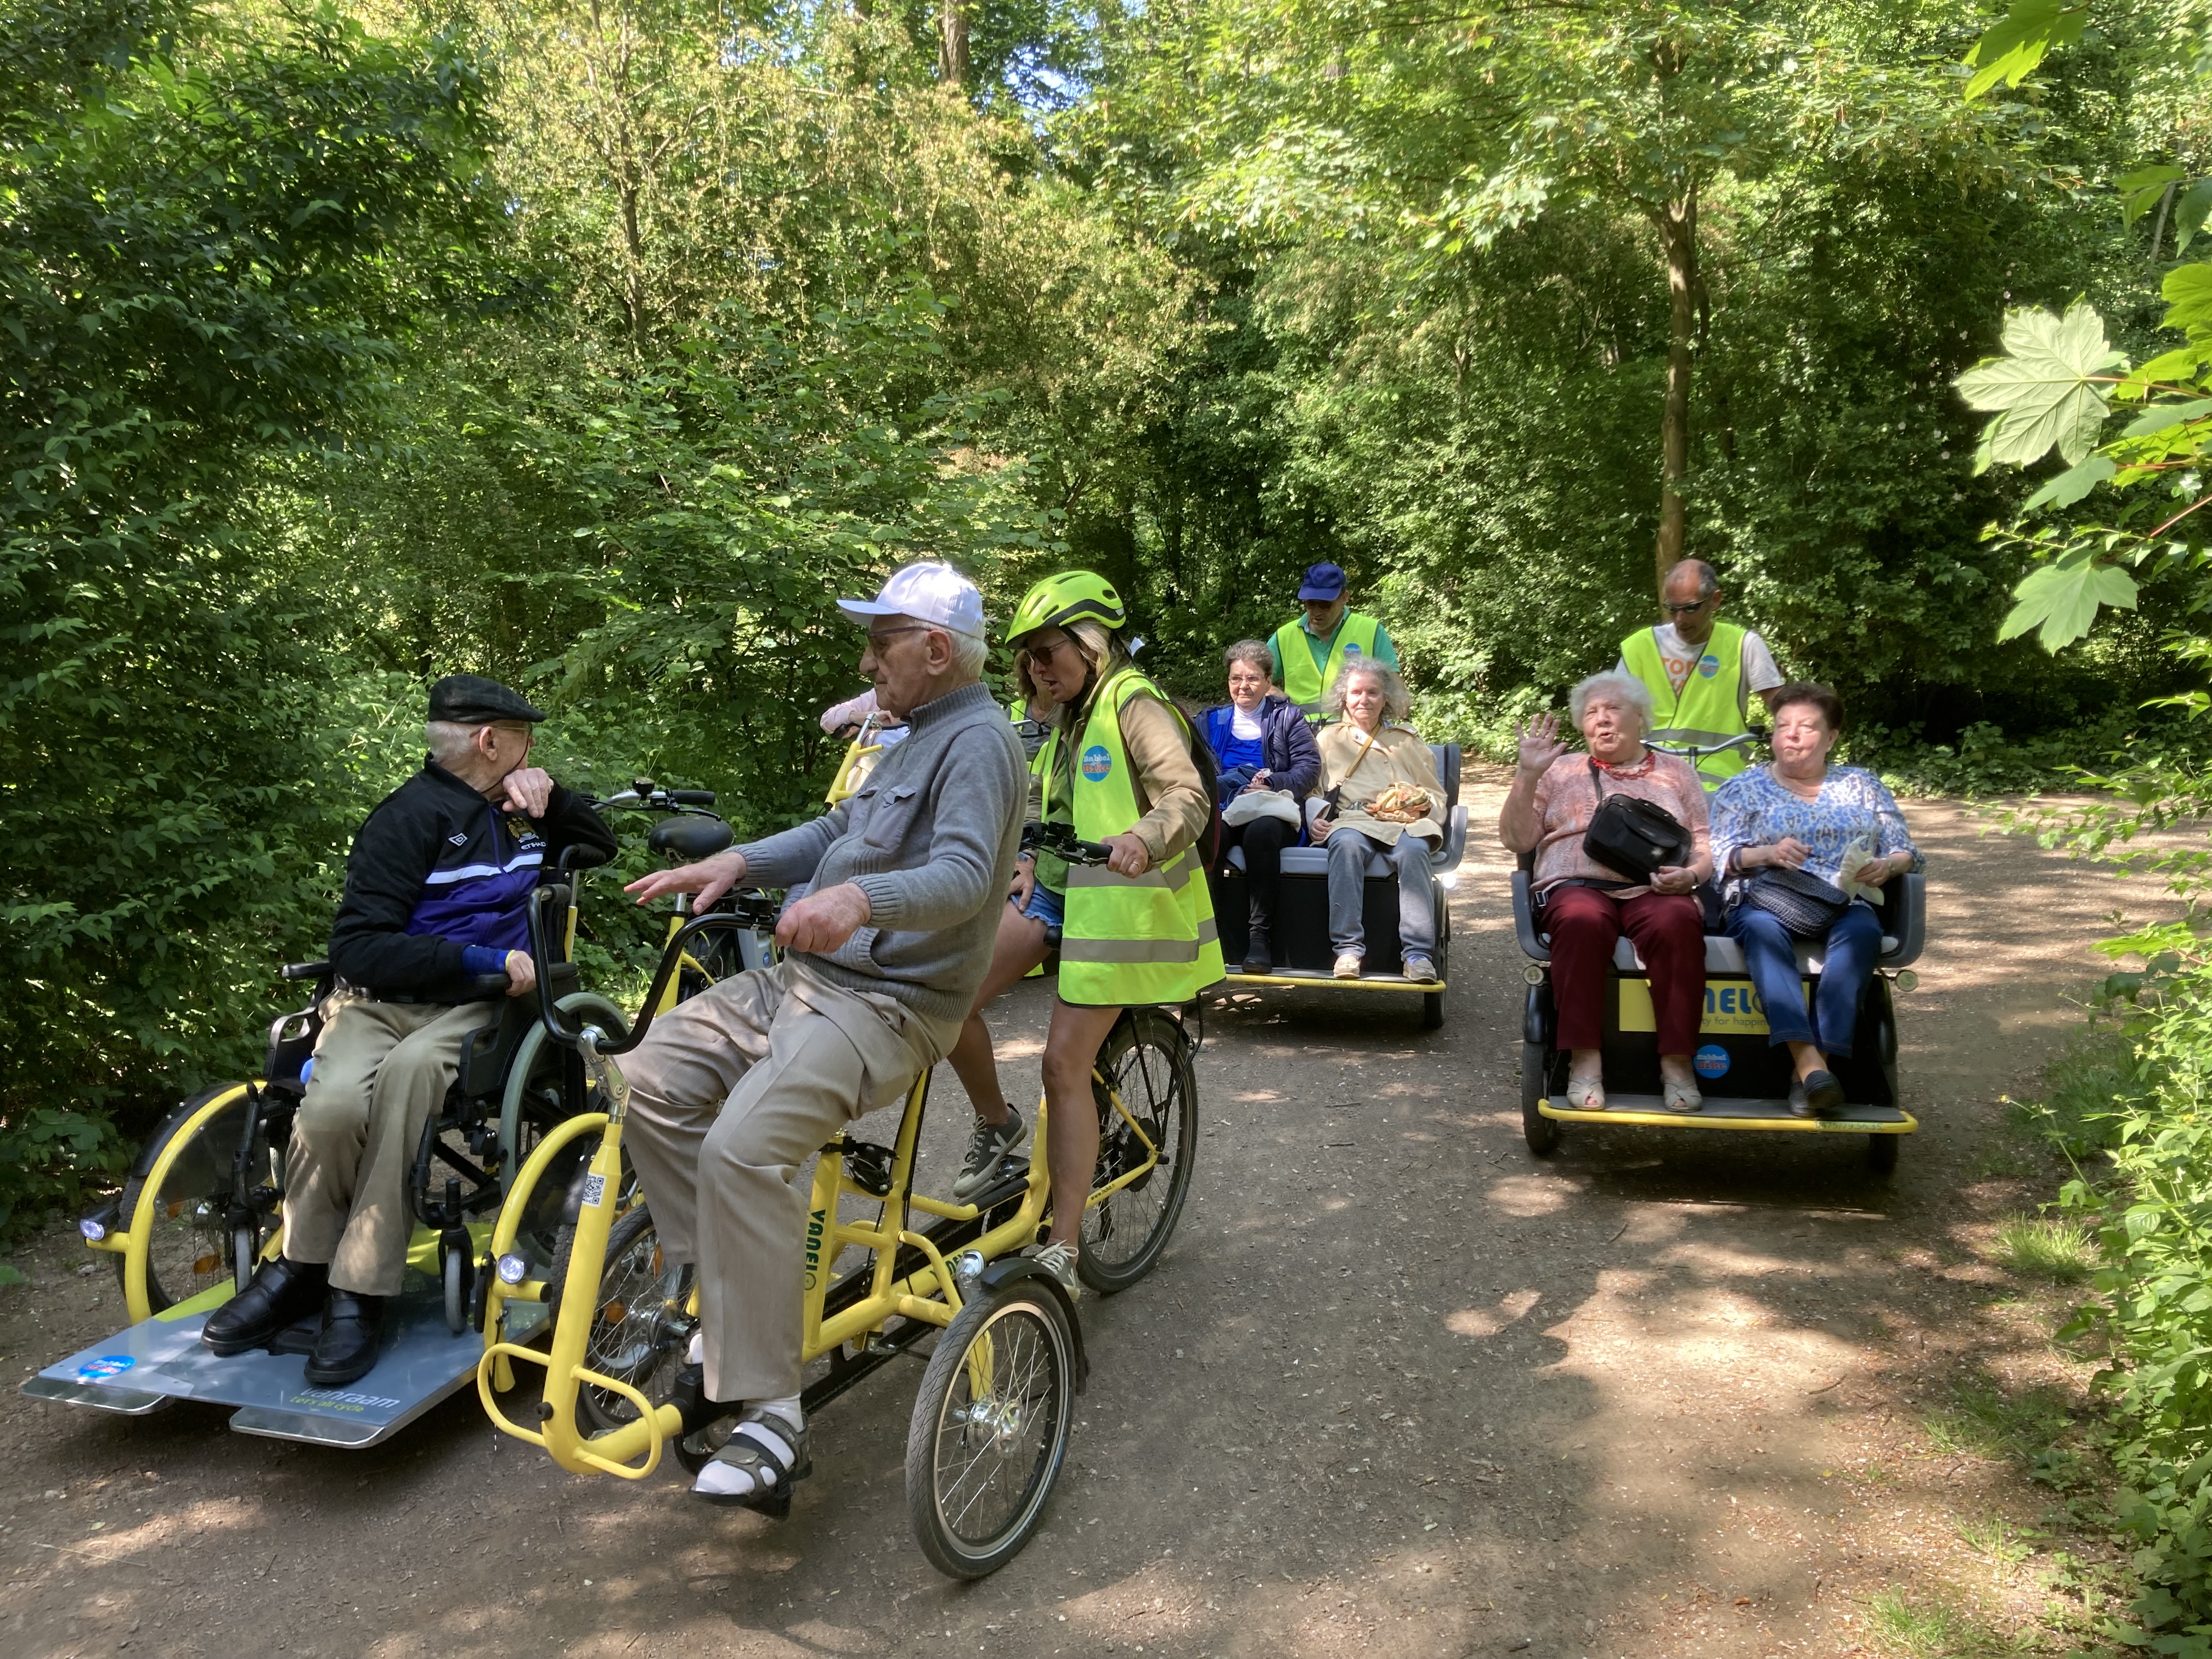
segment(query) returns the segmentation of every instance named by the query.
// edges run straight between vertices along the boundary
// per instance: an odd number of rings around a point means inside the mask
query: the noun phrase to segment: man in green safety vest
[[[1345,599],[1346,576],[1338,565],[1323,562],[1309,567],[1298,596],[1306,614],[1281,626],[1268,642],[1276,681],[1290,701],[1310,712],[1319,705],[1348,660],[1363,655],[1377,659],[1395,671],[1399,666],[1394,647],[1379,619],[1349,609]]]
[[[1723,594],[1713,567],[1700,559],[1684,559],[1672,567],[1662,586],[1662,607],[1670,620],[1633,634],[1622,642],[1620,668],[1639,678],[1652,693],[1655,727],[1644,735],[1650,741],[1703,746],[1723,743],[1748,731],[1748,699],[1755,692],[1764,702],[1784,682],[1769,647],[1755,631],[1717,620]],[[1746,767],[1745,751],[1739,748],[1698,757],[1696,769],[1710,793]]]

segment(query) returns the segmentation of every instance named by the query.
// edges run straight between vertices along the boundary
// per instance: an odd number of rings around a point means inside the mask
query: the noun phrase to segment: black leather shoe
[[[1249,930],[1247,947],[1242,963],[1242,972],[1250,975],[1264,975],[1272,973],[1273,966],[1269,931],[1264,927],[1254,927]]]
[[[337,1387],[353,1382],[372,1370],[378,1358],[385,1298],[331,1288],[325,1306],[323,1328],[305,1365],[307,1382],[318,1387]]]
[[[1825,1118],[1834,1116],[1845,1105],[1845,1092],[1841,1084],[1829,1071],[1823,1069],[1812,1073],[1804,1079],[1802,1085],[1804,1094],[1813,1116]]]
[[[313,1313],[325,1298],[327,1267],[320,1264],[298,1264],[281,1256],[259,1265],[247,1287],[208,1316],[201,1340],[216,1355],[229,1356],[264,1346],[279,1332]]]
[[[1791,1115],[1800,1118],[1810,1118],[1814,1116],[1813,1109],[1807,1097],[1805,1083],[1802,1079],[1792,1078],[1788,1097],[1788,1107]]]

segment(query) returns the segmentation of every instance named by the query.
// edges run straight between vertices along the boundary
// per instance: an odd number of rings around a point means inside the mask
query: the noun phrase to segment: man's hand
[[[1549,713],[1537,714],[1523,726],[1516,726],[1518,770],[1531,778],[1540,777],[1556,760],[1567,752],[1567,746],[1559,739],[1559,720]]]
[[[1145,874],[1152,866],[1151,856],[1143,841],[1132,832],[1105,837],[1102,843],[1109,852],[1107,866],[1112,872],[1126,877],[1137,877]]]
[[[509,982],[507,994],[511,998],[526,995],[535,989],[537,980],[533,959],[528,951],[514,950],[507,952],[504,964]]]
[[[773,933],[776,943],[786,949],[820,955],[830,952],[842,945],[870,919],[871,908],[865,892],[848,882],[806,896],[785,909]]]
[[[532,818],[542,818],[548,808],[554,781],[546,771],[534,768],[515,769],[502,779],[500,787],[504,792],[505,803],[508,809],[522,811]]]
[[[746,863],[739,850],[732,848],[693,864],[652,872],[627,885],[623,890],[638,895],[637,902],[641,906],[662,896],[682,892],[696,895],[696,908],[703,909],[744,879]]]
[[[1693,890],[1697,884],[1697,872],[1693,869],[1683,866],[1661,866],[1654,872],[1649,884],[1654,891],[1672,895],[1686,894]]]

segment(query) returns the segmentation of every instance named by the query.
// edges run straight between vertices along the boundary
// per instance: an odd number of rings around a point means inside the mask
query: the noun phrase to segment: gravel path
[[[1501,855],[1486,848],[1459,887],[1446,1028],[1349,993],[1240,998],[1207,1015],[1199,1178],[1175,1245],[1146,1284],[1081,1310],[1093,1368],[1071,1460],[1042,1534],[995,1578],[963,1588],[930,1571],[908,1536],[901,1463],[917,1366],[884,1370],[817,1420],[817,1473],[783,1527],[689,1501],[672,1474],[640,1485],[574,1478],[489,1428],[471,1395],[454,1399],[382,1449],[346,1455],[233,1436],[219,1413],[186,1406],[133,1422],[0,1396],[0,1649],[12,1655],[603,1656],[1002,1653],[1527,1655],[1535,1659],[1851,1652],[1877,1590],[1970,1601],[1999,1623],[2033,1611],[2026,1569],[1971,1548],[1958,1528],[2031,1520],[2046,1500],[2003,1465],[1930,1440],[1924,1417],[1963,1387],[2075,1394],[2081,1379],[2048,1350],[2044,1313],[1979,1255],[1995,1218],[2041,1197],[2001,1156],[2002,1095],[2027,1083],[2076,1018],[2064,1000],[2096,971],[2088,947],[2122,896],[2105,874],[1980,832],[1966,810],[1923,801],[1910,812],[1932,865],[1933,912],[1921,990],[1900,1000],[1906,1102],[1924,1123],[1888,1185],[1865,1174],[1854,1139],[1571,1128],[1559,1157],[1539,1164],[1521,1145],[1516,1071],[1521,983]],[[115,1326],[118,1297],[59,1231],[17,1258],[31,1282],[0,1293],[0,1375],[15,1379]],[[1009,999],[998,1029],[1011,1079],[1032,1091],[1048,993],[1032,984]],[[947,1079],[929,1127],[927,1179],[945,1182],[965,1132]],[[1469,781],[1478,825],[1495,811],[1496,782]]]

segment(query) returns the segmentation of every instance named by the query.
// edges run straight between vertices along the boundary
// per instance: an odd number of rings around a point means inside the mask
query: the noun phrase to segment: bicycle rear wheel
[[[1085,1211],[1077,1267],[1083,1283],[1102,1294],[1111,1294],[1134,1284],[1154,1267],[1178,1220],[1191,1182],[1197,1135],[1194,1079],[1184,1033],[1176,1019],[1155,1008],[1127,1009],[1101,1047],[1092,1087],[1100,1115],[1100,1152],[1092,1190],[1109,1186],[1158,1156],[1152,1168]],[[1117,1110],[1107,1089],[1119,1096],[1122,1110]]]
[[[281,1185],[280,1159],[270,1145],[258,1108],[246,1086],[234,1084],[188,1103],[171,1116],[125,1188],[117,1212],[130,1232],[131,1243],[116,1264],[127,1297],[133,1259],[143,1259],[146,1315],[157,1314],[235,1278],[241,1257],[246,1258],[247,1274],[276,1225],[275,1195]],[[243,1148],[246,1156],[246,1188],[252,1213],[234,1237],[231,1220],[234,1162]],[[250,1123],[253,1142],[245,1145]]]
[[[1073,1335],[1060,1294],[1031,1279],[1009,1283],[989,1298],[969,1302],[937,1341],[915,1402],[906,1455],[906,1491],[917,1540],[931,1564],[951,1577],[974,1580],[993,1572],[1018,1553],[1036,1528],[1065,1460],[1071,1431],[1074,1377]]]

